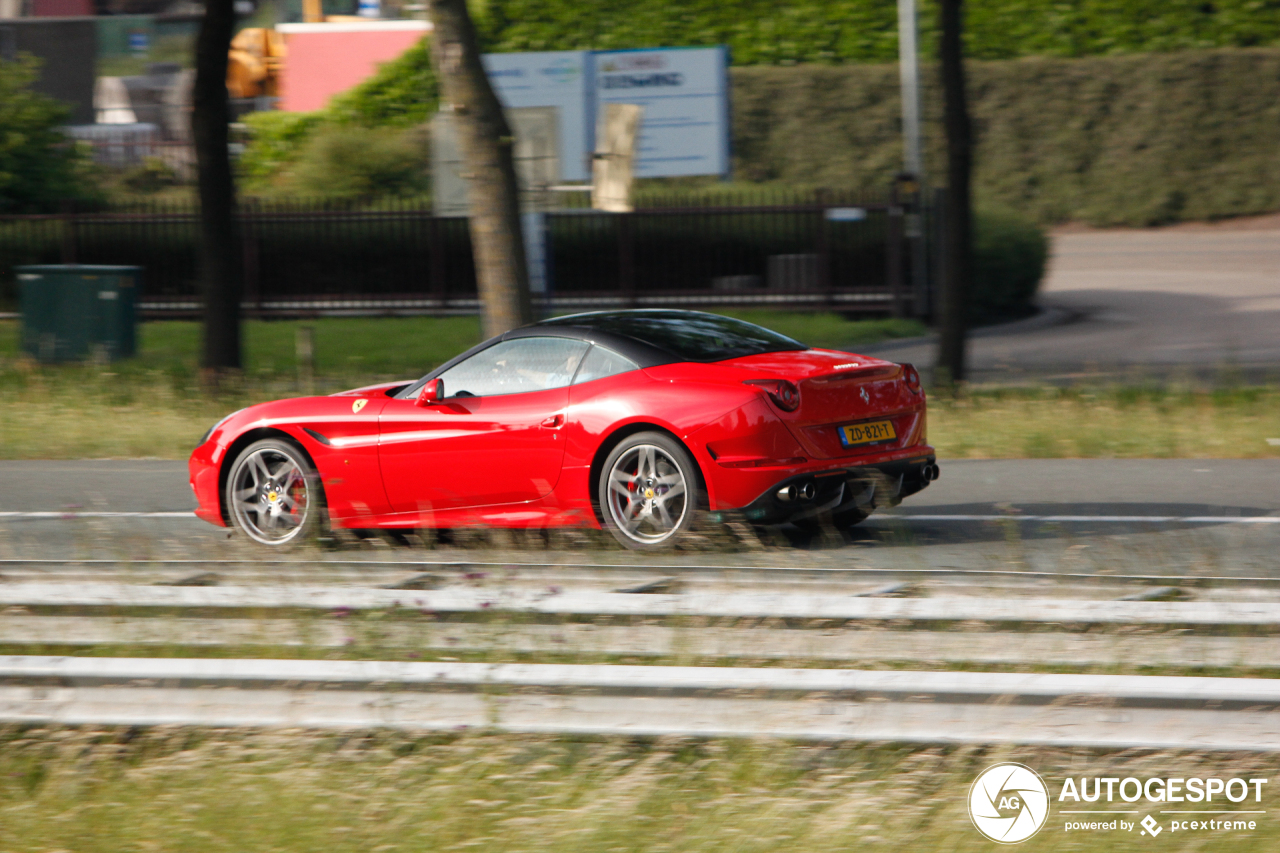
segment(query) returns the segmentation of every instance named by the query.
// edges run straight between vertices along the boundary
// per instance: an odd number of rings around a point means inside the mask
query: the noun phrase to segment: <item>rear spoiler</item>
[[[899,376],[902,369],[901,365],[894,363],[884,363],[835,371],[831,373],[808,377],[801,384],[826,384],[853,380],[864,381],[892,378]]]

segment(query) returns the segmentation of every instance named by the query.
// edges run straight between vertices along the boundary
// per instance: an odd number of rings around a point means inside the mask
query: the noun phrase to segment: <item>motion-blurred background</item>
[[[462,531],[334,538],[286,555],[264,554],[193,518],[185,460],[202,433],[231,410],[265,400],[419,376],[483,338],[464,153],[430,53],[431,9],[399,0],[237,0],[223,55],[236,227],[233,366],[208,358],[207,268],[194,139],[195,39],[210,10],[193,0],[0,0],[0,849],[53,851],[194,850],[990,850],[965,813],[973,777],[999,759],[1032,765],[1057,789],[1064,776],[1275,778],[1280,563],[1280,4],[1255,0],[982,0],[960,9],[974,156],[967,383],[938,371],[951,192],[940,45],[942,0],[918,3],[918,63],[906,51],[904,0],[477,0],[468,4],[489,77],[511,124],[529,290],[540,315],[609,307],[676,306],[731,313],[807,342],[917,363],[929,382],[929,430],[943,478],[845,537],[712,520],[680,552],[632,557],[588,531]],[[1065,834],[1053,819],[1031,844],[1046,850],[1204,849],[1204,835],[1167,832],[1158,838]],[[1261,814],[1257,831],[1214,837],[1215,849],[1274,850],[1274,822]],[[627,136],[624,107],[639,107],[637,134]]]

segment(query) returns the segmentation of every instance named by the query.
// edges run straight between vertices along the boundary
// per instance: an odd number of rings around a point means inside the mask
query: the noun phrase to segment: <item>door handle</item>
[[[540,426],[551,429],[557,429],[564,425],[565,419],[563,414],[557,414],[543,420]]]

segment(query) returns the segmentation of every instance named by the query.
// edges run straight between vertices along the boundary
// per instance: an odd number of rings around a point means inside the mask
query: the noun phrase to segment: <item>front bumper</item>
[[[748,504],[738,510],[748,521],[761,524],[777,524],[830,512],[897,505],[902,499],[923,489],[939,475],[936,456],[930,453],[906,459],[881,462],[869,465],[844,467],[792,475],[773,483]]]
[[[195,513],[197,517],[216,526],[225,527],[227,523],[222,514],[219,476],[220,462],[225,450],[212,441],[207,441],[194,451],[189,460],[189,481],[197,502]]]

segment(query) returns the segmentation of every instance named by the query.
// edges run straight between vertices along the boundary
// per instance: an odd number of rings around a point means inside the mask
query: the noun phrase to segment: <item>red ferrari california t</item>
[[[603,527],[627,548],[650,549],[672,545],[691,525],[698,510],[739,513],[753,524],[810,523],[823,518],[842,528],[859,523],[878,506],[893,506],[939,476],[934,451],[926,442],[926,400],[915,368],[864,356],[809,347],[780,334],[737,319],[692,311],[632,309],[558,317],[507,332],[466,351],[414,382],[387,383],[335,394],[267,402],[233,413],[210,429],[190,458],[190,477],[202,518],[218,526],[233,526],[255,541],[272,547],[302,540],[323,525],[358,529],[575,526]]]

